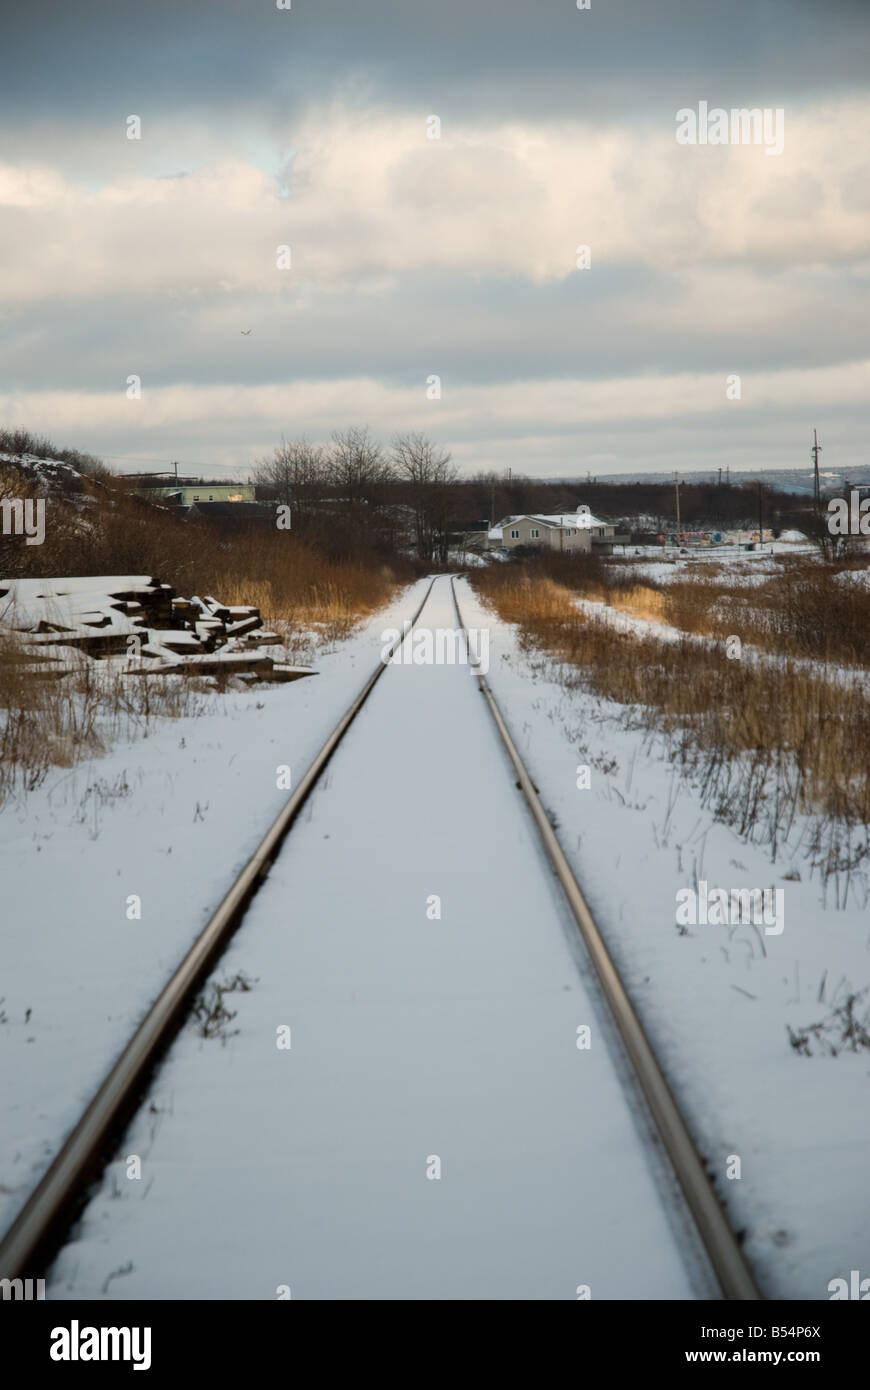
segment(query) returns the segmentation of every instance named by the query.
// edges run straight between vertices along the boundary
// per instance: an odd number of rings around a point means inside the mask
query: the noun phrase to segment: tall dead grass
[[[523,642],[563,664],[565,678],[624,708],[626,723],[664,737],[670,758],[700,789],[703,803],[742,836],[769,846],[773,858],[792,831],[798,816],[807,816],[802,847],[843,902],[854,870],[867,857],[870,834],[870,763],[859,751],[870,747],[870,710],[864,678],[837,679],[785,655],[777,661],[754,663],[728,659],[724,646],[707,646],[691,640],[664,641],[651,634],[624,633],[573,606],[568,588],[508,565],[475,572],[471,579],[483,599],[493,604],[501,618],[519,625]]]
[[[53,767],[71,767],[84,758],[98,755],[117,739],[143,732],[158,718],[174,718],[202,711],[208,694],[198,684],[171,676],[155,682],[140,678],[131,680],[103,663],[82,658],[74,672],[60,679],[35,672],[15,636],[0,635],[0,805],[10,797],[38,788]]]
[[[318,535],[302,528],[285,531],[263,524],[222,523],[208,518],[188,519],[169,508],[159,508],[118,491],[109,501],[80,511],[72,504],[50,498],[47,504],[45,544],[28,548],[17,537],[4,553],[0,577],[150,574],[169,582],[182,594],[212,594],[224,602],[257,603],[249,595],[256,590],[267,599],[261,606],[265,619],[328,621],[369,615],[389,599],[398,586],[415,578],[416,568],[401,556],[379,554],[357,532],[342,530],[340,523]]]
[[[640,618],[673,626],[689,634],[720,639],[735,633],[746,643],[773,654],[861,668],[870,667],[870,587],[860,581],[868,574],[864,565],[855,570],[855,580],[850,582],[851,565],[826,565],[804,556],[783,559],[777,572],[753,587],[742,587],[724,565],[705,565],[702,572],[664,584],[637,580],[630,566],[608,563],[595,556],[543,556],[523,566],[511,564],[490,572],[496,585],[498,572],[509,587],[516,577],[550,581],[575,594]]]
[[[663,595],[665,619],[686,632],[715,637],[736,633],[744,641],[771,653],[854,667],[870,667],[870,589],[858,583],[849,583],[847,570],[816,564],[784,567],[782,572],[751,589],[734,589],[725,579],[678,581],[668,586]]]
[[[267,624],[276,626],[291,660],[311,660],[318,641],[334,642],[346,636],[359,621],[389,601],[399,586],[415,578],[415,568],[399,556],[386,559],[353,536],[329,535],[325,543],[301,531],[280,531],[267,526],[222,526],[205,520],[193,521],[119,493],[105,503],[80,510],[73,502],[47,500],[45,544],[28,548],[19,537],[7,538],[1,554],[0,578],[140,574],[158,577],[184,595],[212,595],[227,604],[256,605]],[[172,677],[129,679],[99,660],[83,658],[76,673],[57,680],[36,675],[22,659],[20,644],[10,635],[0,637],[0,801],[14,792],[39,786],[52,766],[68,766],[100,751],[119,736],[144,730],[154,720],[198,711],[209,692],[195,682]]]

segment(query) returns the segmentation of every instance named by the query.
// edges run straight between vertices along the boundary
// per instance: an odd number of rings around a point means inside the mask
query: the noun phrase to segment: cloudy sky
[[[0,82],[0,420],[109,457],[122,472],[167,465],[239,472],[287,435],[326,440],[333,429],[366,421],[380,437],[419,428],[450,448],[463,473],[496,467],[543,476],[691,468],[804,466],[816,425],[831,469],[865,465],[870,396],[870,2],[860,0],[595,0],[583,11],[571,0],[293,0],[289,10],[262,0],[43,0],[4,11]],[[677,111],[708,107],[783,110],[784,145],[677,143]],[[141,379],[141,399],[128,398],[129,377]],[[589,246],[589,268],[578,268],[578,246]],[[728,399],[728,378],[737,375],[741,397]]]

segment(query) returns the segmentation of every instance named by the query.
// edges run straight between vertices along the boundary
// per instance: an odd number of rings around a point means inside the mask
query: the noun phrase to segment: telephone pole
[[[814,444],[811,452],[814,460],[814,502],[817,513],[821,510],[821,505],[820,482],[818,456],[822,450],[817,441],[817,432],[814,428]]]
[[[758,513],[759,535],[759,551],[762,547],[763,537],[762,502],[762,484],[760,478],[757,483],[758,489]]]
[[[676,538],[677,547],[679,550],[680,542],[680,534],[681,530],[680,513],[679,487],[678,472],[674,471],[676,503],[676,523],[677,527]]]

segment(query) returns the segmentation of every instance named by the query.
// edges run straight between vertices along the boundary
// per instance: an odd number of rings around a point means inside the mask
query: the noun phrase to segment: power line
[[[217,463],[213,460],[209,462],[183,461],[172,458],[158,458],[146,456],[126,455],[110,455],[101,453],[95,456],[106,462],[121,462],[137,464],[148,463],[165,465],[170,470],[175,468],[186,469],[200,469],[211,470],[248,468],[252,466],[250,462],[223,463]],[[126,476],[123,472],[120,476]]]
[[[177,462],[182,462],[172,458],[158,458],[146,456],[128,455],[116,455],[100,454],[96,456],[109,461],[121,461],[163,463],[172,466]],[[221,466],[216,464],[192,461],[188,461],[181,466],[190,467],[206,467]]]

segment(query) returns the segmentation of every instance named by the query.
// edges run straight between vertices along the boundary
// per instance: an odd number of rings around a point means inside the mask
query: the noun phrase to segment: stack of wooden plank
[[[90,576],[84,577],[0,581],[0,638],[8,639],[1,646],[36,675],[58,678],[80,668],[82,661],[122,659],[121,670],[132,675],[242,675],[246,678],[287,681],[314,673],[310,668],[288,666],[258,648],[280,645],[279,634],[265,629],[257,607],[224,605],[212,596],[183,598],[171,586],[152,576]]]

